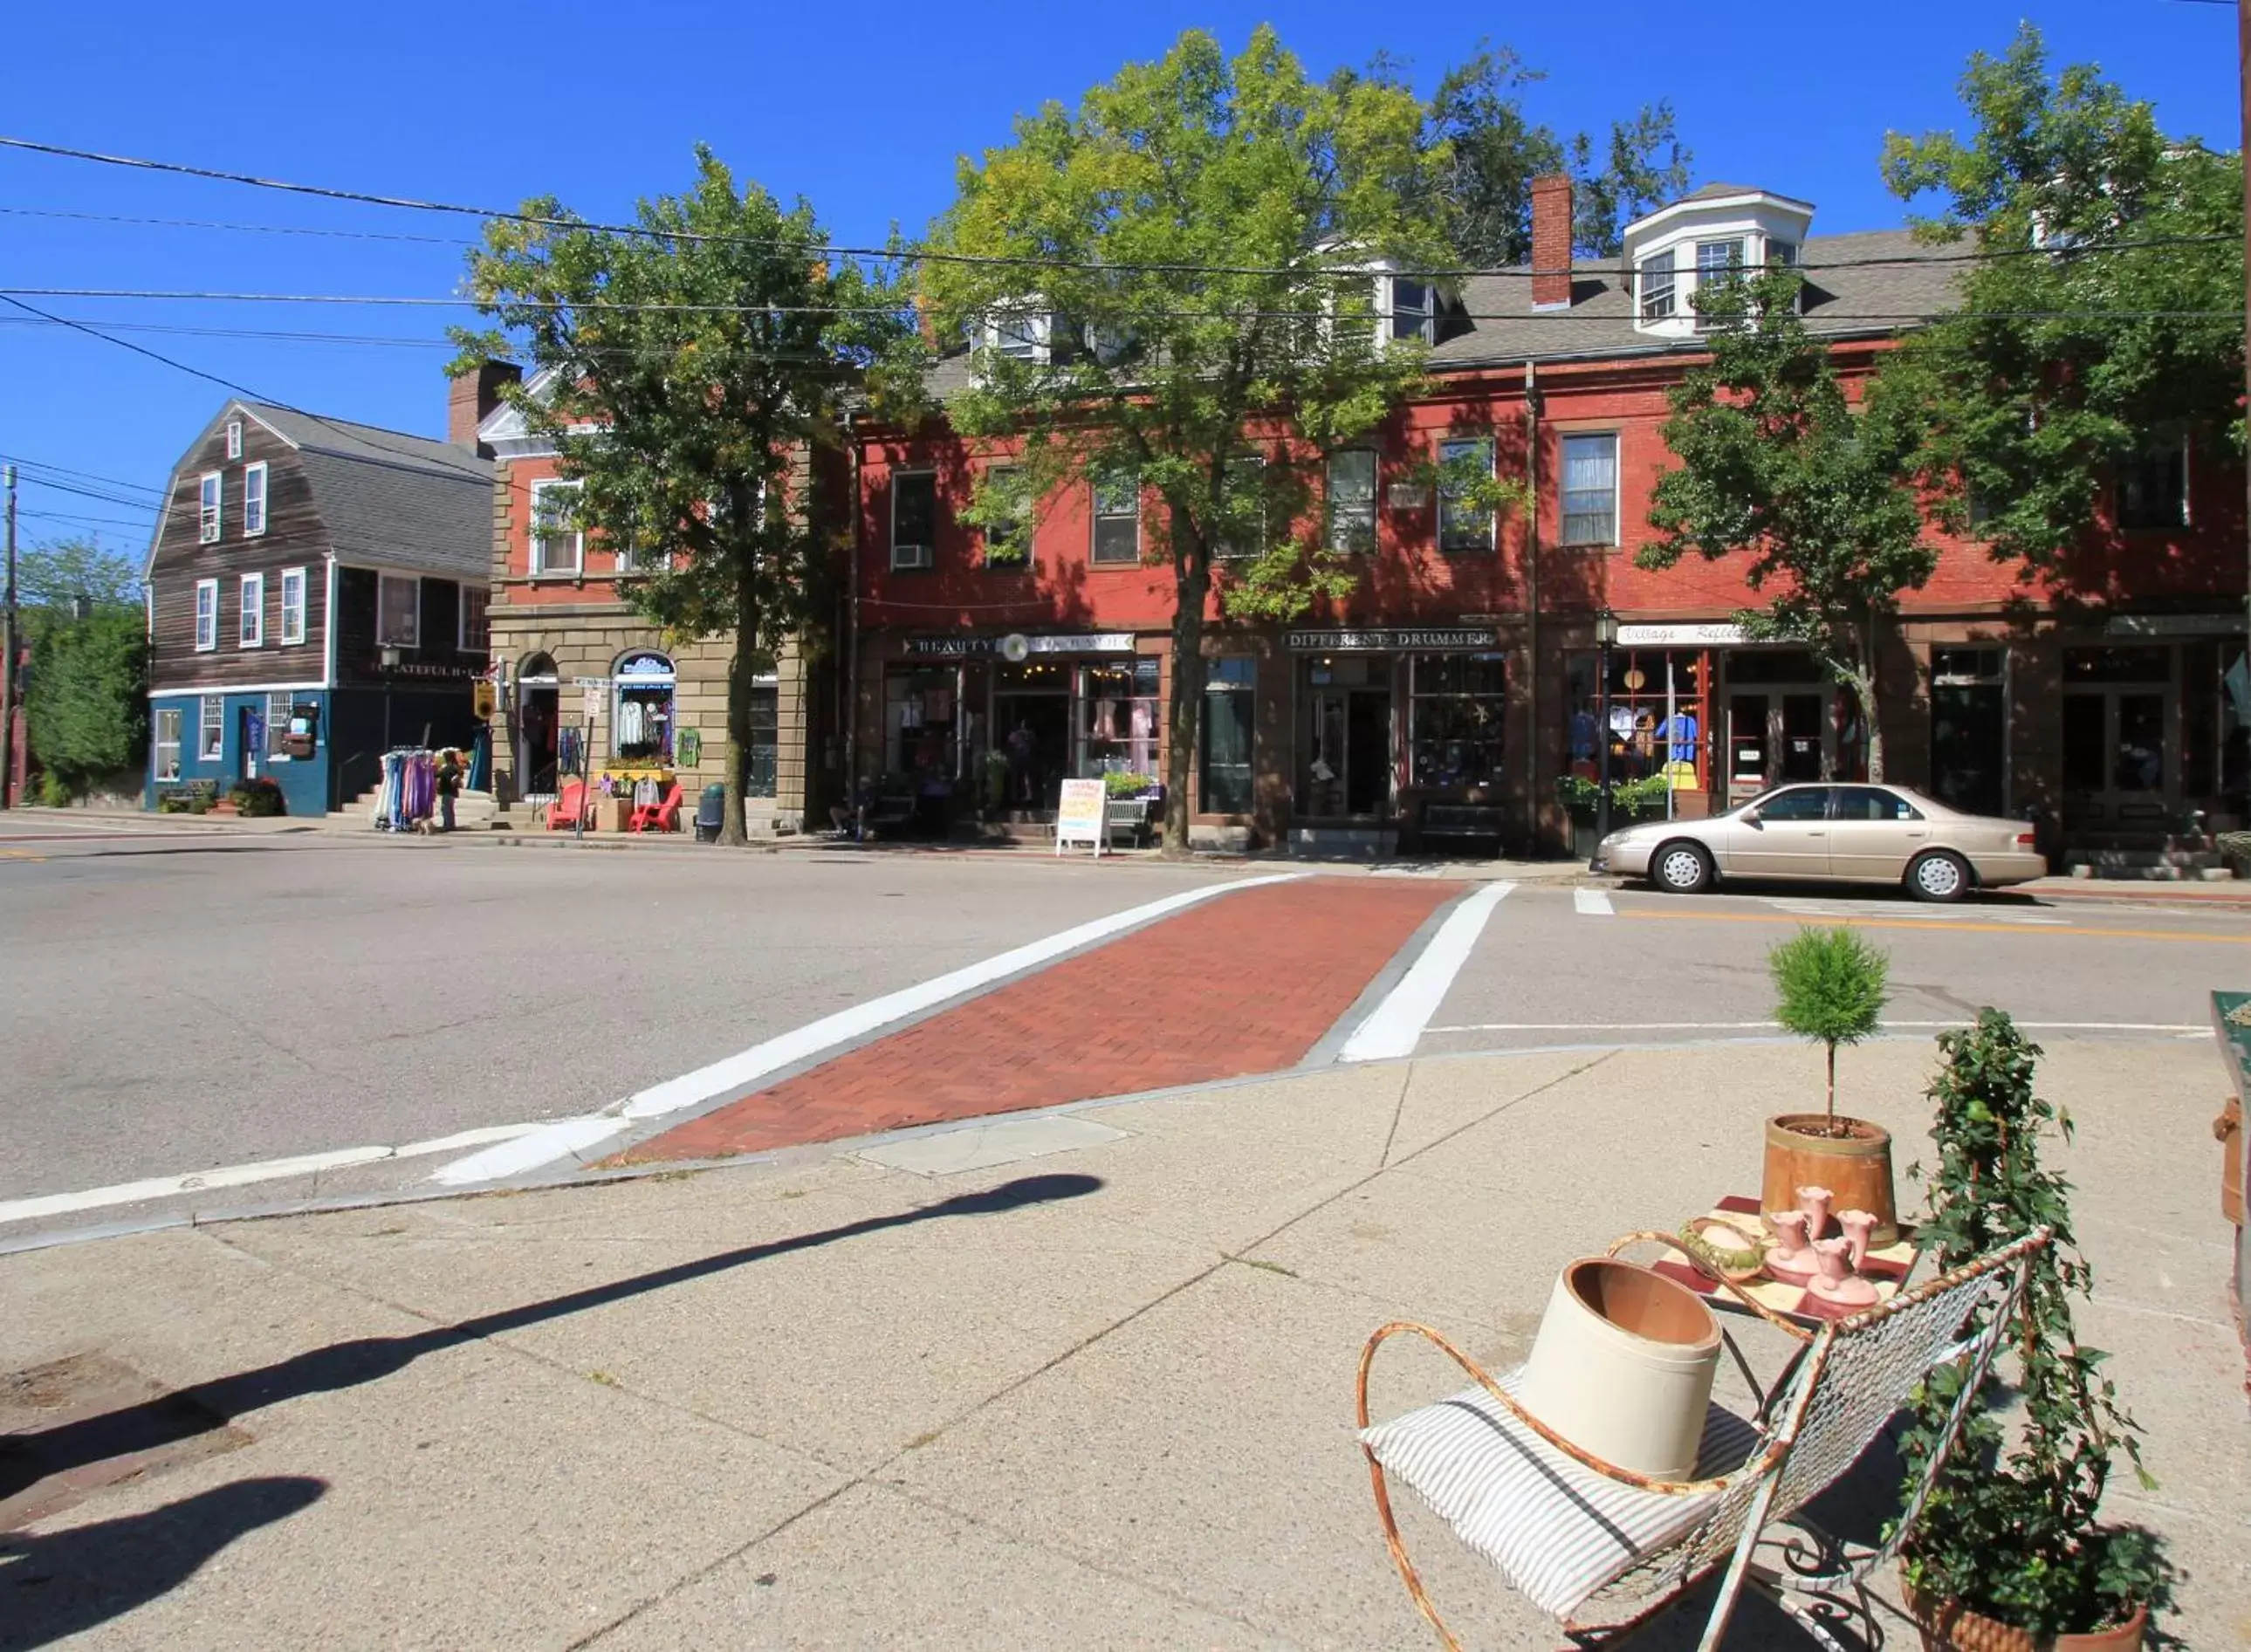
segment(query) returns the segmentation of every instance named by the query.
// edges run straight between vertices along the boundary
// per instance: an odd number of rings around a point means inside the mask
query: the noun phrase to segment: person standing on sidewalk
[[[455,828],[455,801],[463,772],[460,753],[453,749],[447,749],[440,754],[435,774],[435,788],[440,812],[439,831],[451,833]]]

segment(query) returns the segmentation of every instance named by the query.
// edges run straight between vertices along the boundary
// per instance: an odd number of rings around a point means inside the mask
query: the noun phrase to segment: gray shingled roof
[[[1620,263],[1579,263],[1569,308],[1535,312],[1531,307],[1529,266],[1467,279],[1458,291],[1463,316],[1449,318],[1446,336],[1430,352],[1432,371],[1460,370],[1500,363],[1701,351],[1699,340],[1650,336],[1635,329],[1631,285]],[[1832,337],[1889,335],[1958,303],[1959,264],[1938,261],[1961,251],[1958,245],[1923,243],[1909,230],[1891,230],[1808,238],[1798,254],[1806,275],[1803,312],[1810,331]],[[936,363],[926,382],[940,400],[970,385],[969,353],[957,349]],[[1686,198],[1694,200],[1753,190],[1714,183]]]
[[[245,404],[256,417],[296,446],[335,555],[342,562],[420,570],[481,582],[490,575],[494,466],[470,450],[441,441],[266,404]]]

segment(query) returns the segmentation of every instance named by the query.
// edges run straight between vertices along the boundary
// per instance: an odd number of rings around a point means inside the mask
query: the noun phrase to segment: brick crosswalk
[[[1327,1032],[1418,926],[1460,888],[1455,883],[1316,877],[1234,893],[1051,966],[656,1136],[620,1155],[619,1162],[702,1159],[1270,1071],[1293,1066]]]

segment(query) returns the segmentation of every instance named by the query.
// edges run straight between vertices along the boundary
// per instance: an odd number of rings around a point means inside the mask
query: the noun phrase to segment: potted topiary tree
[[[1800,1186],[1818,1185],[1832,1191],[1834,1208],[1867,1210],[1878,1219],[1870,1241],[1880,1246],[1895,1242],[1898,1234],[1889,1133],[1872,1122],[1837,1115],[1835,1096],[1837,1048],[1858,1043],[1876,1033],[1887,993],[1887,957],[1849,928],[1805,929],[1770,951],[1770,973],[1777,993],[1777,1019],[1784,1029],[1824,1046],[1827,1062],[1825,1112],[1782,1114],[1767,1121],[1761,1208],[1770,1211],[1793,1209]]]
[[[2141,1647],[2151,1615],[2170,1604],[2174,1573],[2154,1533],[2098,1523],[2098,1506],[2118,1451],[2146,1490],[2155,1486],[2140,1462],[2137,1427],[2099,1370],[2105,1354],[2077,1343],[2070,1298],[2088,1294],[2092,1277],[2070,1232],[2069,1182],[2040,1163],[2040,1141],[2053,1124],[2068,1140],[2071,1124],[2033,1089],[2038,1047],[2027,1041],[2005,1013],[1985,1008],[1974,1028],[1941,1035],[1945,1064],[1929,1092],[1937,1106],[1932,1133],[1939,1160],[1927,1179],[1930,1215],[1920,1235],[1943,1272],[2046,1225],[2053,1239],[2036,1256],[2008,1338],[2018,1368],[2006,1389],[2018,1419],[2009,1428],[1989,1408],[2003,1384],[1989,1374],[1985,1407],[1972,1412],[1902,1550],[1901,1578],[1926,1647],[1973,1652],[2092,1651]],[[1900,1446],[1912,1489],[1960,1393],[1964,1372],[1943,1367],[1925,1386]]]

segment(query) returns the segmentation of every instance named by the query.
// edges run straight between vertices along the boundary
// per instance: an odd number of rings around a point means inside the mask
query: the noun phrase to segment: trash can
[[[712,783],[703,790],[696,819],[695,829],[696,840],[700,842],[715,842],[719,836],[724,816],[724,787],[723,783]]]

